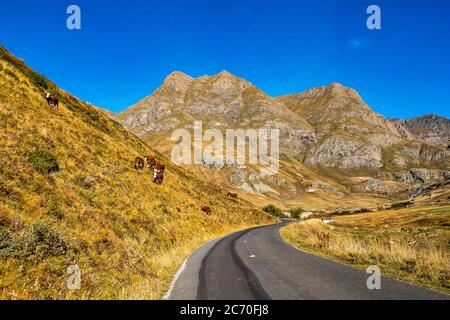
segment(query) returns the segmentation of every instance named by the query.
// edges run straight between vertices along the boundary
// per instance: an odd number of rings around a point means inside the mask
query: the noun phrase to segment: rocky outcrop
[[[396,118],[389,120],[395,124],[403,136],[410,138],[414,137],[427,142],[447,149],[450,144],[450,119],[432,114],[429,114],[424,116],[412,118],[405,120]]]
[[[272,193],[277,195],[284,199],[292,198],[296,196],[298,191],[295,185],[275,176],[261,176],[258,172],[251,170],[239,170],[230,175],[229,179],[232,184],[236,187],[248,192],[261,195],[263,194]]]
[[[448,178],[441,182],[419,187],[414,189],[410,194],[410,198],[416,198],[420,196],[428,196],[430,197],[434,190],[449,190],[450,188],[450,177],[448,177]],[[447,199],[448,201],[448,197],[447,195]]]
[[[345,193],[335,186],[324,182],[313,182],[307,184],[306,192],[309,193],[314,193],[321,190],[339,197],[344,197]],[[314,189],[314,192],[310,192],[313,191]]]
[[[319,145],[312,148],[306,158],[304,163],[314,166],[321,166],[347,169],[354,168],[379,168],[383,166],[382,160],[381,147],[369,145],[360,141],[356,141],[339,137],[330,137],[324,141]]]
[[[387,173],[383,173],[382,176],[387,179],[404,183],[409,184],[426,184],[440,182],[450,178],[450,171],[444,170],[419,168],[415,168],[404,172],[392,173],[393,172]]]
[[[352,179],[353,184],[352,190],[355,192],[378,193],[383,194],[393,194],[402,192],[404,189],[397,183],[390,181],[384,181],[372,178],[363,178],[357,177]]]

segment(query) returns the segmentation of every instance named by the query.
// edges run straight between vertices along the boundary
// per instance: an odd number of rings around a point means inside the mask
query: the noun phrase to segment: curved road
[[[283,300],[326,299],[394,299],[398,300],[413,299],[450,299],[447,295],[406,283],[387,277],[381,277],[381,290],[369,290],[366,285],[369,274],[346,265],[303,252],[285,243],[280,237],[279,229],[287,223],[280,224],[244,230],[210,242],[197,249],[186,262],[175,281],[167,297],[169,299],[230,300],[266,300],[270,299]]]

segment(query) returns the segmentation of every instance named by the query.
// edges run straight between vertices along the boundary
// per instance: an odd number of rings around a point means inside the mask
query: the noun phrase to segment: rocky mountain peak
[[[179,71],[175,71],[168,75],[164,81],[163,85],[169,89],[171,89],[177,91],[186,90],[192,82],[193,78],[188,75],[184,73]]]
[[[330,90],[340,91],[344,89],[345,87],[340,83],[335,82],[331,83],[328,87]]]
[[[238,78],[226,70],[224,70],[215,75],[215,77],[223,77],[234,78]]]
[[[208,78],[208,82],[213,85],[209,89],[214,93],[215,93],[227,96],[240,93],[248,88],[252,86],[249,82],[232,74],[225,70],[215,75]]]

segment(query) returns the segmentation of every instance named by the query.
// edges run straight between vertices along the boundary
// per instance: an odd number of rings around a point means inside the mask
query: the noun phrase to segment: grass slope
[[[378,265],[383,273],[397,278],[416,283],[450,293],[450,206],[429,206],[427,207],[416,207],[336,217],[333,225],[328,225],[317,219],[309,220],[287,226],[281,232],[283,239],[289,243],[317,254],[341,261],[364,269],[371,265]]]
[[[225,191],[199,180],[185,170],[172,164],[118,124],[87,104],[57,88],[54,84],[29,68],[0,46],[0,299],[112,299],[121,298],[154,299],[161,298],[177,268],[192,249],[207,240],[239,228],[271,222],[270,218],[244,200],[227,199]],[[133,168],[135,156],[152,154],[166,163],[165,181],[162,186],[154,185],[149,171],[137,172]],[[78,264],[82,273],[81,290],[72,291],[67,289],[66,282],[69,276],[66,271],[71,264]],[[60,98],[60,108],[56,110],[48,106],[44,98],[46,90]],[[213,210],[212,216],[206,216],[200,209],[202,205],[209,205]]]

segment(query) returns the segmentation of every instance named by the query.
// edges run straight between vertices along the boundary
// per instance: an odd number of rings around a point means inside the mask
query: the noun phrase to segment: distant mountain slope
[[[337,83],[295,94],[272,98],[248,82],[225,71],[216,75],[194,78],[179,72],[172,73],[155,92],[118,115],[119,121],[146,141],[151,141],[160,152],[170,154],[173,144],[169,138],[175,128],[191,129],[194,120],[202,120],[208,128],[216,128],[223,131],[228,128],[280,128],[281,164],[279,174],[271,177],[262,177],[252,167],[238,168],[229,167],[219,168],[208,163],[203,166],[188,166],[189,170],[214,182],[241,190],[243,196],[258,204],[276,202],[286,207],[299,206],[306,208],[322,208],[332,206],[372,205],[398,197],[404,197],[411,184],[442,179],[448,172],[450,165],[449,153],[445,148],[428,143],[402,129],[370,108],[356,91]]]
[[[199,244],[211,238],[242,227],[273,221],[245,200],[226,198],[226,191],[200,180],[184,169],[174,165],[164,156],[156,152],[119,124],[111,120],[96,109],[59,89],[51,82],[31,69],[0,46],[0,299],[61,299],[126,298],[149,299],[160,298],[167,288],[172,276],[188,253]],[[148,169],[138,173],[134,168],[135,156],[153,155],[166,164],[165,180],[162,186],[155,185]],[[70,291],[66,286],[68,266],[77,264],[81,270],[81,290]],[[47,91],[59,97],[60,105],[58,110],[48,106],[44,98]],[[213,214],[207,215],[200,210],[203,205],[211,206]]]
[[[414,136],[431,144],[435,144],[447,148],[450,146],[450,119],[432,114],[428,114],[421,117],[410,118],[406,120],[400,119],[390,119],[398,128],[402,128],[403,132],[407,132],[406,134],[410,136]]]
[[[371,110],[364,102],[356,91],[345,87],[340,84],[335,83],[329,86],[315,88],[299,94],[283,96],[277,99],[303,117],[314,126],[318,139],[318,144],[311,149],[305,160],[308,164],[344,168],[382,168],[383,164],[382,146],[388,146],[402,142],[401,136],[393,124],[380,115]]]

